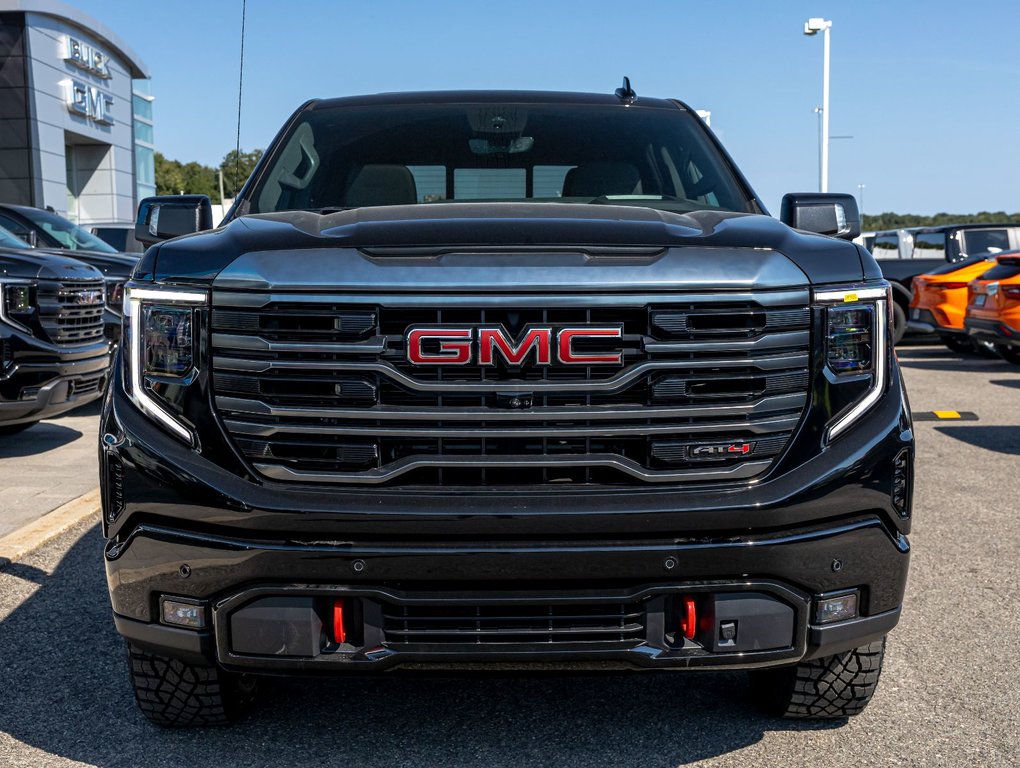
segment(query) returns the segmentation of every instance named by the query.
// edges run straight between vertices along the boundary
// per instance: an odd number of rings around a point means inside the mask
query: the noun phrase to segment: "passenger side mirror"
[[[810,193],[790,193],[783,196],[780,218],[782,222],[795,229],[851,240],[861,234],[861,221],[856,199],[848,194]]]
[[[155,243],[184,235],[212,229],[212,212],[210,198],[205,195],[180,195],[144,198],[139,205],[135,228],[135,238],[147,247]]]

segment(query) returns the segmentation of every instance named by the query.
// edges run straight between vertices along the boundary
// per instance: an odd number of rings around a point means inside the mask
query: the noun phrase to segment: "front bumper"
[[[111,360],[106,342],[65,348],[38,341],[19,332],[4,337],[4,342],[13,350],[9,366],[0,372],[0,423],[10,425],[33,422],[58,415],[100,398],[109,375]]]
[[[972,317],[968,317],[965,321],[965,328],[970,337],[983,341],[1012,346],[1020,346],[1020,329],[1015,329],[1000,320],[985,319]]]
[[[936,333],[949,336],[954,335],[967,336],[963,330],[940,325],[934,313],[927,309],[911,308],[909,311],[907,325],[908,329],[920,333]]]
[[[261,543],[190,535],[158,528],[141,528],[125,545],[106,548],[118,631],[132,642],[161,653],[216,663],[228,668],[276,672],[350,672],[422,664],[522,661],[563,662],[617,662],[640,668],[763,667],[837,653],[881,637],[897,624],[909,560],[909,545],[902,535],[892,537],[877,519],[862,518],[834,528],[817,527],[779,534],[684,544],[668,541],[642,544],[579,542],[568,545],[519,546],[475,545],[386,546]],[[602,642],[496,642],[401,642],[400,631],[380,618],[406,605],[424,605],[441,614],[457,607],[499,604],[520,610],[530,605],[543,614],[553,605],[576,606],[594,602],[632,605],[641,623],[641,637]],[[679,641],[667,600],[680,594],[717,598],[722,595],[754,601],[753,610],[737,615],[745,643],[732,651],[723,644],[712,647],[720,628],[712,618],[696,644]],[[259,637],[272,636],[271,651],[240,646],[236,618],[240,611],[264,598],[304,603],[307,619],[290,618],[258,628]],[[162,595],[197,599],[212,628],[195,632],[124,615],[121,611],[154,603]],[[349,649],[318,642],[331,599],[358,600],[361,638]],[[823,627],[812,623],[812,608],[818,594],[860,588],[864,616]],[[782,626],[752,625],[758,605],[784,610],[788,617]],[[309,618],[318,620],[310,644],[294,639]],[[740,577],[740,573],[769,574],[770,578]]]

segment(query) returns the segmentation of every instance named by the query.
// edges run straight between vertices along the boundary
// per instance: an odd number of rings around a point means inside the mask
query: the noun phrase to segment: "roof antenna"
[[[630,104],[633,103],[637,96],[631,85],[629,77],[625,76],[624,75],[622,87],[615,89],[615,95],[626,104]]]
[[[234,196],[236,197],[243,181],[239,178],[240,170],[240,148],[241,116],[243,84],[244,50],[245,27],[246,13],[246,0],[242,0],[241,38],[240,47],[239,81],[238,90],[237,125],[236,144],[235,151]],[[223,204],[222,197],[219,203]]]

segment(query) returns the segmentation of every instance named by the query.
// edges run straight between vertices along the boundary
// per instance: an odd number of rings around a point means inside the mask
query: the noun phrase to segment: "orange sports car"
[[[945,345],[955,352],[974,351],[974,346],[964,326],[964,319],[968,302],[968,286],[971,281],[997,265],[997,259],[993,256],[949,264],[913,278],[912,295],[908,316],[908,327],[913,330],[928,333],[936,333]]]
[[[1013,364],[1020,365],[1020,250],[998,255],[998,264],[975,280],[969,285],[969,297],[965,319],[965,328],[973,340],[990,342],[1004,359]]]

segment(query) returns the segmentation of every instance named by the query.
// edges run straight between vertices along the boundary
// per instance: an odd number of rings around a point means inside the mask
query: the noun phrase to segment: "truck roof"
[[[450,91],[396,92],[312,100],[305,107],[309,109],[322,109],[326,108],[395,105],[453,104],[469,103],[499,103],[564,104],[616,106],[625,107],[629,104],[612,93],[591,93],[540,91],[490,90],[459,90]],[[693,110],[678,100],[638,96],[628,105],[648,108]]]

